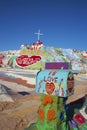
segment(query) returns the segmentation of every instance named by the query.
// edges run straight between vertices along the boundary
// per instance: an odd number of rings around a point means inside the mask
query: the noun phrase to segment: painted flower
[[[84,117],[80,114],[75,114],[74,117],[77,123],[81,124],[85,123],[85,121]]]
[[[52,104],[53,102],[53,98],[50,96],[46,96],[48,95],[44,96],[43,105],[46,106],[48,104]]]
[[[44,110],[42,109],[39,110],[39,115],[41,119],[44,119]]]
[[[50,109],[48,112],[47,117],[48,120],[53,120],[55,116],[55,112],[54,109]]]
[[[77,125],[75,121],[71,120],[69,120],[69,124],[74,128],[77,128]]]

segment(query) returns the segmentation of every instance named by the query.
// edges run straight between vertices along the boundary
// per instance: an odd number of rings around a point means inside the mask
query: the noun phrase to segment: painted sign
[[[69,63],[67,62],[47,62],[45,65],[45,69],[62,69],[60,68],[64,69],[68,69],[69,67]]]
[[[25,67],[33,64],[40,61],[41,59],[41,57],[39,56],[34,56],[28,57],[28,55],[22,55],[18,57],[17,56],[16,61],[17,65],[21,67]]]
[[[72,71],[71,73],[70,70],[44,70],[40,71],[37,75],[36,80],[36,91],[37,93],[41,93],[49,95],[55,95],[61,97],[66,97],[72,95],[74,92],[74,79]]]

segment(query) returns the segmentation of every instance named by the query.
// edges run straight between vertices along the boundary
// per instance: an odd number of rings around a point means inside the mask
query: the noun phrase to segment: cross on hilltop
[[[37,33],[34,33],[38,35],[38,41],[40,41],[40,35],[44,35],[42,33],[41,34],[39,29]]]

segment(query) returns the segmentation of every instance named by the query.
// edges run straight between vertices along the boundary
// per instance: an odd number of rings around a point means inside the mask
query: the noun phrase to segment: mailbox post
[[[61,70],[43,70],[38,73],[36,79],[36,92],[40,94],[41,94],[41,104],[38,111],[38,120],[36,124],[38,129],[39,130],[67,130],[67,126],[66,121],[67,120],[65,108],[65,99],[69,96],[71,96],[74,92],[74,78],[73,73],[69,70],[63,70],[59,69]]]

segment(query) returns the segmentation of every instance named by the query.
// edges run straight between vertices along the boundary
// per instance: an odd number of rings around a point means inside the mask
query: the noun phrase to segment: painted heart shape
[[[53,82],[49,82],[51,83],[47,82],[46,85],[46,91],[48,94],[52,94],[55,88],[55,86]]]
[[[33,56],[29,57],[28,55],[22,55],[18,57],[17,56],[16,61],[17,65],[21,67],[25,67],[33,64],[41,60],[41,57],[39,56]]]

